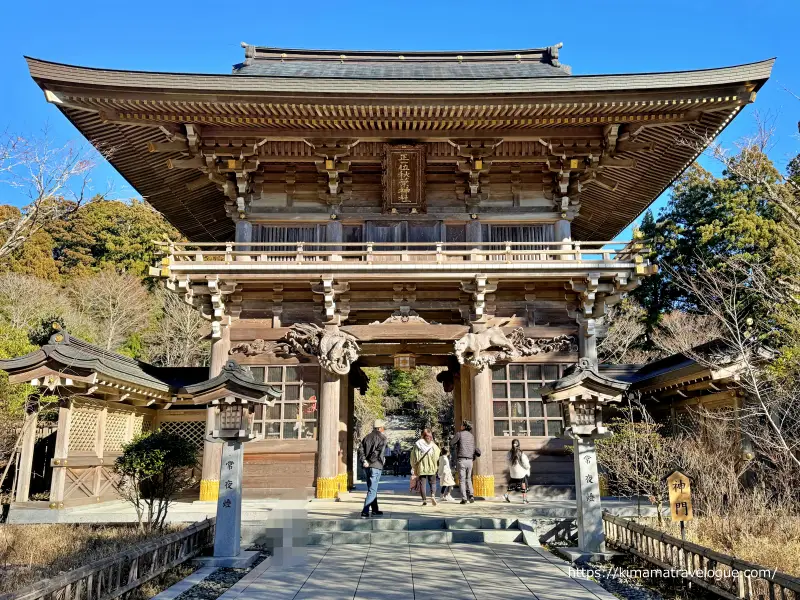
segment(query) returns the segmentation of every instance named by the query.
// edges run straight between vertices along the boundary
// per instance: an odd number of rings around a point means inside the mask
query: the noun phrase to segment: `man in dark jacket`
[[[460,431],[453,437],[450,443],[452,451],[451,454],[455,459],[457,464],[459,477],[459,485],[461,493],[461,504],[465,504],[468,502],[474,502],[474,496],[472,480],[473,460],[475,457],[475,439],[472,433],[472,424],[465,420]]]
[[[384,434],[385,426],[385,421],[379,419],[374,422],[373,431],[362,439],[360,448],[363,459],[362,465],[366,475],[367,493],[361,514],[361,518],[369,518],[371,509],[373,517],[384,514],[379,510],[377,497],[378,487],[385,461],[385,449],[387,445],[387,439]]]

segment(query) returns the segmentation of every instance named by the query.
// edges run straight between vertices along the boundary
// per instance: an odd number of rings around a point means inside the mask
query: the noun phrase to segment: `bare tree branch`
[[[78,147],[71,143],[61,146],[55,145],[46,128],[40,137],[28,138],[12,134],[0,135],[0,182],[26,196],[29,201],[17,214],[0,220],[0,260],[8,256],[49,223],[63,218],[78,209],[83,202],[93,196],[108,197],[110,190],[99,192],[93,188],[91,175],[99,160],[110,156],[111,148]]]

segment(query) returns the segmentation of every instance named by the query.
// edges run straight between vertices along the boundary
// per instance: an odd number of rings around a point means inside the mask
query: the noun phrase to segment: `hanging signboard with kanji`
[[[687,476],[678,471],[674,471],[667,479],[667,483],[669,492],[669,497],[672,521],[689,521],[693,518],[690,481]]]
[[[386,144],[383,168],[383,213],[424,213],[426,209],[425,189],[426,167],[425,145],[396,144]]]

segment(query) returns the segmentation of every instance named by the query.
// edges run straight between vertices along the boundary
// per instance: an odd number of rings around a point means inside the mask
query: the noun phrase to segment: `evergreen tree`
[[[63,275],[78,276],[102,270],[106,266],[143,276],[156,261],[154,240],[176,240],[180,237],[178,232],[156,211],[145,202],[133,199],[127,202],[98,199],[88,203],[70,215],[68,219],[50,225],[47,230],[54,240],[54,256]]]

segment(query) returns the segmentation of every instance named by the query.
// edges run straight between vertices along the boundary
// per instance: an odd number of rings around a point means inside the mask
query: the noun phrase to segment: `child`
[[[504,498],[506,502],[510,502],[509,492],[516,491],[521,491],[523,503],[527,503],[527,496],[528,478],[530,474],[530,463],[526,454],[521,450],[519,440],[513,438],[511,450],[508,455],[510,480]]]
[[[454,501],[450,493],[455,483],[451,469],[448,448],[442,448],[438,466],[438,474],[440,482],[440,495],[442,501]]]

